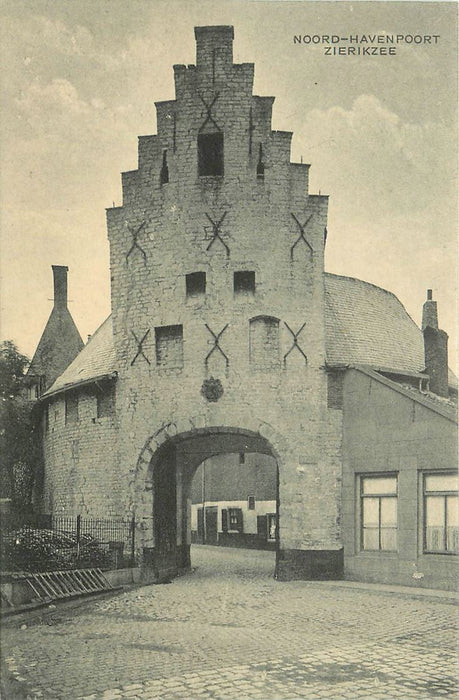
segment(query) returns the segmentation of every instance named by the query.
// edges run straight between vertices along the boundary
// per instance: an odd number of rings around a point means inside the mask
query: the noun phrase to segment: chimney
[[[54,307],[58,309],[67,309],[67,277],[68,267],[64,266],[52,265],[54,284]]]
[[[437,302],[432,299],[432,290],[428,288],[427,293],[427,299],[423,306],[422,325],[422,331],[428,326],[432,328],[438,329]]]
[[[234,30],[232,26],[204,26],[200,27],[195,27],[196,49],[196,63],[198,68],[206,68],[212,72],[214,79],[217,69],[221,66],[227,67],[232,66],[233,60],[233,49],[232,45],[234,36]]]
[[[427,299],[423,307],[422,327],[424,339],[425,367],[425,371],[429,376],[430,380],[429,385],[430,390],[440,396],[449,397],[448,386],[448,336],[445,331],[438,329],[437,302],[432,299],[432,290],[427,290]]]

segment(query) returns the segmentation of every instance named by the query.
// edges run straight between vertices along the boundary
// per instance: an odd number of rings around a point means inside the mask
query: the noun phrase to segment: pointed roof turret
[[[67,304],[67,277],[68,267],[64,266],[52,265],[54,284],[54,306],[37,347],[26,377],[26,384],[37,384],[39,388],[39,394],[46,390],[69,365],[80,351],[84,345],[83,341],[70,313]]]

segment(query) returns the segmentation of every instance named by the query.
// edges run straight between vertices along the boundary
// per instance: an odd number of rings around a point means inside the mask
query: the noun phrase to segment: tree
[[[31,503],[34,478],[41,462],[38,415],[32,404],[25,396],[24,377],[30,360],[19,352],[14,342],[8,340],[0,343],[0,490],[0,496],[12,498],[13,507],[21,509],[29,507]]]

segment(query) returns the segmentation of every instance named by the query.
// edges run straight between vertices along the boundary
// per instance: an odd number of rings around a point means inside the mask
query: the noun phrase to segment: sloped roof
[[[358,279],[325,273],[325,317],[326,357],[328,365],[366,365],[370,367],[390,369],[400,372],[421,372],[425,369],[423,338],[422,332],[393,293]],[[76,358],[44,395],[49,395],[77,385],[113,374],[117,369],[113,338],[112,320],[110,315],[94,334]],[[450,372],[450,384],[454,385],[455,376]]]
[[[113,339],[112,319],[110,315],[91,337],[78,355],[65,371],[60,375],[45,395],[49,395],[73,386],[110,375],[116,372],[116,358]]]
[[[325,299],[326,351],[328,364],[359,364],[405,371],[422,372],[425,367],[423,337],[422,332],[408,314],[402,304],[393,293],[358,279],[325,273]]]
[[[54,306],[37,347],[27,373],[27,377],[44,376],[48,388],[72,362],[84,346],[82,339],[70,313],[66,307]]]

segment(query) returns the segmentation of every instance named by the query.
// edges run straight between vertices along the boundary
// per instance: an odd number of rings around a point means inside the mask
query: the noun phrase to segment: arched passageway
[[[279,521],[278,470],[274,449],[267,439],[258,434],[247,430],[232,428],[206,428],[176,435],[169,438],[158,448],[151,459],[149,471],[151,480],[153,517],[152,538],[153,547],[147,549],[146,557],[154,570],[155,577],[170,577],[190,567],[191,522],[192,502],[192,483],[194,475],[200,466],[219,455],[268,455],[275,470],[275,487],[274,498],[275,516],[271,540],[277,552],[279,537]],[[203,527],[209,531],[211,526],[217,535],[223,509],[218,509],[213,503],[207,511],[204,503],[203,516],[205,518]],[[218,537],[212,543],[217,543]]]

